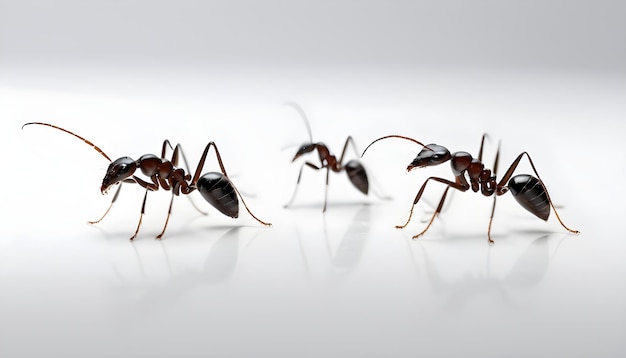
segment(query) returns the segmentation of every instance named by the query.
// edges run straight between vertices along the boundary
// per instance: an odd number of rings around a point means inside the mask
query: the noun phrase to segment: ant
[[[495,243],[491,238],[491,229],[497,197],[503,195],[509,191],[521,206],[542,220],[547,221],[551,206],[561,225],[568,231],[577,235],[579,231],[568,228],[561,219],[541,179],[530,156],[527,152],[522,152],[513,162],[500,180],[496,181],[496,172],[499,159],[500,145],[498,145],[493,172],[482,163],[482,155],[486,133],[482,138],[478,158],[473,158],[469,153],[462,151],[451,153],[445,147],[435,144],[426,145],[414,139],[399,135],[390,135],[379,138],[370,143],[363,153],[364,155],[368,148],[378,141],[389,138],[398,138],[414,142],[423,148],[408,166],[407,173],[415,168],[434,166],[450,161],[452,171],[456,180],[452,181],[438,177],[429,177],[421,187],[416,196],[405,224],[395,227],[402,229],[408,225],[412,216],[414,207],[420,199],[429,181],[435,181],[446,185],[446,188],[432,216],[425,229],[412,238],[415,239],[424,234],[431,226],[435,218],[441,211],[449,189],[451,188],[464,192],[470,189],[475,192],[481,191],[484,196],[493,196],[493,204],[487,233],[489,244]],[[512,176],[523,156],[526,156],[536,177],[526,174]]]
[[[369,183],[366,171],[364,167],[357,159],[349,160],[344,166],[343,162],[348,146],[351,143],[358,156],[358,151],[352,137],[348,136],[345,143],[339,160],[332,154],[327,146],[321,142],[313,143],[310,125],[307,117],[302,108],[295,103],[289,102],[286,105],[293,107],[300,115],[304,121],[309,135],[309,142],[302,145],[298,150],[292,160],[292,163],[305,154],[317,150],[321,165],[319,166],[311,162],[307,161],[301,166],[294,192],[290,200],[284,207],[290,206],[293,202],[296,196],[297,190],[300,183],[304,166],[317,170],[326,169],[326,183],[324,203],[322,212],[325,212],[327,207],[327,201],[329,178],[330,171],[338,173],[345,171],[352,184],[363,194],[367,195],[369,190]]]
[[[170,218],[174,196],[190,194],[197,189],[204,199],[223,214],[236,219],[239,213],[238,195],[249,214],[260,223],[271,227],[271,223],[264,222],[255,216],[245,203],[240,193],[227,176],[218,148],[214,142],[209,142],[205,148],[193,177],[182,168],[177,167],[179,154],[183,157],[186,167],[189,168],[181,145],[177,144],[173,150],[172,158],[169,160],[165,158],[167,147],[173,148],[167,138],[163,143],[161,157],[151,154],[146,154],[135,160],[126,156],[113,161],[104,151],[88,140],[68,130],[51,124],[40,122],[30,122],[23,125],[22,129],[28,125],[39,125],[51,127],[69,134],[83,141],[111,162],[102,181],[100,190],[104,196],[113,185],[119,185],[108,208],[99,220],[88,222],[92,224],[98,224],[108,214],[119,194],[122,183],[136,183],[145,189],[139,221],[135,232],[129,240],[135,240],[139,231],[145,211],[146,200],[148,191],[156,191],[161,188],[172,193],[166,220],[161,233],[155,237],[160,240],[164,234]],[[210,172],[200,176],[208,153],[212,146],[214,149],[221,172]],[[147,181],[135,175],[138,168],[151,181]]]

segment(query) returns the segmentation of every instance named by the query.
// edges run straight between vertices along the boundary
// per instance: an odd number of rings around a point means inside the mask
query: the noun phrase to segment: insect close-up
[[[291,198],[285,207],[292,205],[302,178],[302,173],[305,166],[317,171],[326,168],[325,192],[323,208],[323,212],[326,212],[327,204],[329,177],[330,171],[337,173],[346,172],[351,183],[363,194],[368,195],[370,188],[367,172],[362,164],[357,159],[353,159],[344,164],[345,155],[350,143],[358,156],[358,151],[352,137],[348,136],[346,140],[339,159],[331,153],[329,148],[323,142],[313,142],[310,125],[306,115],[300,106],[291,102],[286,104],[293,107],[300,115],[304,121],[309,135],[309,142],[302,144],[291,161],[294,162],[302,156],[313,151],[317,151],[320,162],[320,165],[307,161],[302,165],[299,172],[295,189]]]
[[[473,158],[469,152],[461,151],[452,153],[443,146],[435,144],[426,145],[412,138],[399,135],[388,135],[375,140],[366,147],[362,155],[375,143],[384,139],[395,138],[411,141],[421,146],[421,150],[407,167],[407,173],[416,168],[423,168],[437,165],[450,161],[452,171],[455,178],[454,181],[439,177],[433,176],[427,178],[422,185],[413,201],[407,221],[402,225],[397,225],[396,228],[403,229],[409,224],[415,206],[421,199],[427,184],[431,181],[442,183],[446,186],[437,206],[424,230],[413,236],[414,240],[424,234],[431,226],[434,220],[442,210],[447,195],[450,188],[463,192],[471,189],[474,193],[480,191],[485,197],[493,196],[493,201],[487,233],[489,243],[494,244],[491,235],[491,230],[497,197],[505,194],[510,191],[513,196],[522,207],[540,219],[547,221],[552,207],[559,222],[568,232],[579,234],[578,230],[571,229],[563,223],[540,177],[530,156],[527,152],[522,152],[512,163],[498,182],[496,174],[499,160],[500,146],[496,154],[493,170],[486,168],[482,161],[483,148],[486,135],[482,137],[478,158]],[[523,174],[512,176],[525,155],[535,175]]]
[[[171,159],[165,158],[167,147],[171,148],[170,142],[166,139],[163,143],[161,155],[147,154],[143,155],[136,160],[125,156],[112,161],[104,151],[90,141],[70,131],[52,124],[40,122],[30,122],[23,125],[22,128],[31,125],[40,125],[54,128],[69,134],[83,141],[111,162],[102,181],[100,192],[105,195],[111,187],[118,186],[109,206],[102,216],[97,220],[88,222],[92,224],[100,223],[109,212],[119,195],[122,183],[136,183],[145,189],[139,221],[136,229],[130,240],[135,239],[139,232],[145,212],[147,193],[161,189],[172,192],[167,215],[162,231],[155,238],[160,239],[164,234],[168,224],[172,209],[173,198],[181,194],[187,195],[197,190],[206,201],[223,214],[232,218],[237,218],[239,214],[239,196],[245,208],[254,219],[265,226],[272,226],[269,222],[262,221],[251,212],[240,193],[229,178],[224,167],[221,156],[215,143],[210,141],[206,146],[193,176],[182,168],[178,167],[178,160],[181,155],[189,172],[188,165],[180,143],[174,147]],[[209,151],[212,146],[214,149],[221,172],[210,172],[201,174]],[[135,174],[138,170],[148,179],[143,179]]]

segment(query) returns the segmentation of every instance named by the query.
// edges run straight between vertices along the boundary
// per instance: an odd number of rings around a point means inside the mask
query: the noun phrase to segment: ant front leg
[[[142,223],[142,220],[145,213],[145,209],[148,191],[155,191],[159,188],[156,184],[147,182],[135,176],[134,175],[132,180],[128,179],[127,181],[135,182],[145,189],[144,197],[142,203],[139,221],[135,233],[131,236],[130,241],[134,240],[137,236]],[[170,210],[171,208],[171,202],[170,204]]]
[[[404,225],[399,225],[395,228],[401,229],[405,228],[409,223],[412,217],[413,211],[415,206],[421,198],[424,192],[426,186],[430,180],[436,181],[441,183],[446,184],[446,188],[435,211],[432,216],[428,224],[424,230],[413,237],[415,239],[422,235],[429,229],[433,222],[435,218],[441,211],[443,207],[449,188],[458,189],[456,190],[465,191],[468,189],[458,183],[450,181],[449,180],[437,177],[429,177],[424,183],[418,192],[411,207],[408,219]]]
[[[110,211],[113,205],[117,199],[121,190],[121,187],[123,182],[130,183],[135,183],[135,181],[131,179],[127,179],[122,182],[121,182],[116,190],[111,202],[109,206],[104,213],[98,220],[92,221],[88,221],[89,224],[96,224],[102,221]]]
[[[111,209],[113,205],[117,199],[121,190],[122,183],[120,183],[117,188],[110,204],[104,213],[98,220],[92,221],[88,221],[89,224],[96,224],[102,221],[107,214],[108,214]]]
[[[433,214],[427,225],[421,232],[417,234],[411,238],[416,239],[425,233],[430,227],[435,219],[441,211],[443,207],[448,191],[450,188],[450,186],[447,186],[434,213]]]
[[[307,161],[301,166],[297,180],[296,186],[292,195],[291,199],[283,206],[286,208],[292,205],[295,199],[301,180],[304,167],[307,166],[317,171],[323,168],[319,167],[312,163]],[[327,182],[328,184],[328,179]]]

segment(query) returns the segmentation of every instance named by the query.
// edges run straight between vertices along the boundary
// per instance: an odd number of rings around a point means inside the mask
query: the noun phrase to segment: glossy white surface
[[[258,61],[185,63],[185,52],[170,65],[149,61],[148,40],[140,65],[122,60],[131,41],[112,46],[114,37],[101,34],[103,44],[119,51],[107,65],[76,55],[77,60],[63,59],[34,40],[32,47],[2,40],[10,55],[0,68],[0,99],[3,205],[0,240],[0,357],[60,356],[342,356],[520,356],[575,356],[622,357],[626,351],[626,244],[623,233],[624,123],[626,112],[626,79],[622,67],[601,59],[609,49],[595,43],[599,59],[587,53],[588,68],[572,59],[568,71],[547,62],[535,67],[543,45],[536,44],[524,63],[491,64],[481,51],[448,66],[393,64],[401,46],[387,45],[393,58],[348,65],[366,48],[367,40],[338,60],[299,62],[299,55],[272,67],[269,49]],[[433,183],[405,231],[393,228],[404,221],[419,186],[431,174],[451,178],[449,165],[406,173],[405,167],[421,148],[407,142],[390,140],[374,145],[362,159],[378,190],[392,200],[363,196],[351,187],[344,174],[330,176],[328,212],[322,214],[324,174],[307,169],[293,208],[282,208],[292,193],[301,163],[289,163],[298,145],[308,139],[299,115],[283,102],[296,101],[307,111],[315,141],[323,141],[338,155],[347,136],[352,134],[360,150],[381,135],[396,133],[476,154],[484,131],[491,135],[485,149],[485,163],[492,164],[498,141],[502,140],[500,174],[522,150],[529,152],[565,223],[583,233],[568,235],[552,214],[547,224],[527,213],[508,195],[499,198],[492,232],[496,245],[487,246],[486,229],[492,200],[475,193],[455,193],[441,216],[423,238],[410,240],[422,227],[443,188]],[[206,217],[197,213],[185,198],[177,198],[164,240],[153,240],[163,226],[170,193],[150,193],[141,232],[133,243],[128,240],[137,223],[143,191],[128,183],[109,216],[99,225],[85,224],[103,213],[111,199],[98,191],[108,162],[89,147],[66,134],[43,127],[19,128],[27,121],[53,122],[93,141],[113,158],[159,152],[163,138],[182,143],[193,169],[208,140],[217,142],[229,174],[256,215],[275,224],[270,228],[262,227],[242,210],[239,220],[227,219],[194,194],[194,201],[210,213]],[[36,49],[58,59],[56,63],[18,61]],[[299,45],[328,54],[332,51],[310,39]],[[562,60],[573,50],[567,47],[544,51]],[[217,170],[215,158],[209,158],[204,171]],[[62,27],[52,27],[52,35],[65,33]],[[472,58],[482,66],[465,66]],[[525,161],[518,172],[530,172]]]

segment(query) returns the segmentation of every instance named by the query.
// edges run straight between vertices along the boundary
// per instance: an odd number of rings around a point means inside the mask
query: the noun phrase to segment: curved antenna
[[[313,143],[312,137],[312,133],[309,121],[304,111],[297,103],[293,102],[285,102],[285,105],[290,106],[296,110],[300,115],[303,119],[304,121],[309,135],[310,143]]]
[[[90,146],[104,157],[109,161],[111,162],[112,161],[106,153],[97,146],[88,140],[72,132],[58,126],[46,123],[40,122],[28,122],[30,123],[26,123],[22,126],[22,130],[25,126],[30,125],[39,125],[48,126],[59,130],[74,136],[75,137],[83,141]]]
[[[427,146],[420,142],[416,140],[409,137],[398,135],[389,135],[377,139],[375,140],[366,147],[361,156],[362,157],[368,149],[371,146],[375,143],[381,140],[389,138],[398,138],[403,139],[414,142],[415,143],[423,147],[428,148]]]

